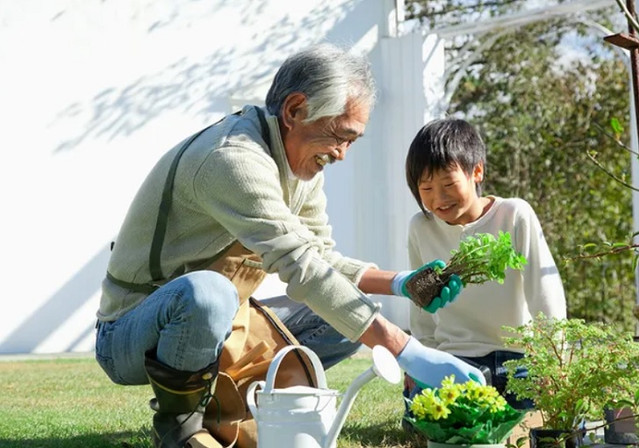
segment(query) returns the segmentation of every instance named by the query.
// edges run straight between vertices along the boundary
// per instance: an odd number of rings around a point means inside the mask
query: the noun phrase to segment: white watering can
[[[265,381],[252,382],[247,391],[247,404],[257,424],[258,448],[335,448],[338,435],[357,395],[361,387],[376,376],[380,377],[391,383],[399,383],[401,376],[400,368],[393,355],[383,346],[375,346],[372,350],[373,366],[358,376],[349,386],[342,399],[339,409],[336,412],[336,402],[339,392],[327,388],[325,372],[317,355],[306,346],[287,346],[279,351],[270,364]],[[274,389],[275,378],[280,363],[286,354],[295,349],[304,351],[309,357],[315,370],[319,387],[297,386]],[[255,391],[259,385],[261,390]]]

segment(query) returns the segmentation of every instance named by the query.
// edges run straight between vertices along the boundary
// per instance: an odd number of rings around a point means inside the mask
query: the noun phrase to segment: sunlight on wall
[[[0,0],[0,118],[3,122],[4,164],[6,168],[0,179],[6,213],[0,224],[7,266],[4,296],[14,311],[0,314],[0,353],[48,353],[91,350],[100,285],[108,259],[110,242],[114,239],[132,196],[160,155],[188,135],[234,110],[236,106],[262,99],[274,73],[284,58],[301,48],[323,40],[351,46],[370,55],[383,99],[391,93],[386,87],[380,67],[380,42],[387,38],[388,19],[394,0],[309,0],[302,2],[251,0],[193,2],[185,0],[88,1],[64,0]],[[386,116],[395,112],[382,104],[370,121],[370,135],[357,144],[347,162],[326,176],[333,184],[327,191],[338,248],[347,255],[369,259],[385,267],[404,268],[404,234],[389,235],[387,220],[394,215],[394,202],[400,203],[402,220],[406,212],[402,200],[388,201],[388,208],[370,210],[371,191],[379,190],[383,198],[388,175],[384,166],[366,166],[378,151],[403,151],[401,136],[385,136],[394,126]],[[409,93],[407,101],[415,99],[415,88],[403,86]],[[402,319],[402,305],[393,311]]]

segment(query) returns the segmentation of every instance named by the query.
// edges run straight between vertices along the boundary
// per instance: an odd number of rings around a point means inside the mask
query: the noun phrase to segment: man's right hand
[[[416,338],[410,337],[409,341],[401,352],[397,357],[397,361],[402,369],[415,380],[420,387],[427,388],[440,387],[442,381],[446,376],[455,375],[455,383],[464,383],[470,380],[474,380],[484,385],[486,384],[486,379],[480,370],[448,353],[427,347],[420,343]]]

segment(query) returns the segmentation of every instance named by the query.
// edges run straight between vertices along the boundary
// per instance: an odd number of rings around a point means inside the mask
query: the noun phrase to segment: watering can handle
[[[264,390],[264,381],[255,381],[249,385],[246,396],[247,400],[247,404],[250,411],[253,417],[256,418],[258,412],[257,407],[255,400],[255,389],[259,386]]]
[[[263,386],[263,393],[271,393],[274,387],[277,371],[282,360],[287,354],[293,350],[300,350],[306,353],[312,363],[318,382],[318,388],[323,389],[327,389],[327,385],[325,373],[321,362],[315,352],[307,347],[298,345],[290,345],[279,350],[271,362],[266,377],[265,386]]]

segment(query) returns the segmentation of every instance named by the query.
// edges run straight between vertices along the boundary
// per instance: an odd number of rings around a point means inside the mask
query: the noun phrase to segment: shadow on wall
[[[54,124],[64,125],[80,116],[89,116],[86,122],[74,127],[81,130],[60,143],[53,152],[77,150],[82,143],[97,139],[110,140],[135,133],[166,110],[174,110],[201,118],[202,122],[210,122],[212,113],[227,112],[232,94],[247,98],[246,92],[258,85],[269,85],[274,72],[287,55],[321,40],[346,45],[355,44],[376,25],[360,18],[371,17],[369,0],[327,0],[317,5],[301,21],[286,15],[277,23],[270,25],[267,34],[255,33],[247,39],[254,44],[251,48],[238,50],[233,44],[219,48],[197,61],[184,57],[158,71],[139,78],[124,87],[110,86],[94,96],[91,101],[73,103],[59,113]],[[110,254],[109,242],[52,296],[0,344],[0,353],[31,353],[65,324],[71,315],[86,304],[99,289]],[[252,8],[244,8],[243,26],[251,30],[269,4],[274,5],[276,1],[263,0],[246,2]],[[95,321],[91,320],[74,338],[63,351],[71,351],[93,331]],[[149,35],[180,19],[178,10],[165,21],[153,23],[148,29]],[[225,2],[220,0],[210,5],[211,11]]]
[[[110,252],[110,242],[90,260],[37,310],[22,323],[0,343],[0,353],[31,353],[53,333],[64,325],[66,321],[92,297],[100,287],[101,281],[104,275]],[[70,352],[92,332],[95,324],[95,320],[88,322],[82,331],[76,335],[66,348],[58,351],[62,352]]]
[[[74,126],[81,131],[63,141],[55,148],[54,152],[74,150],[86,140],[99,138],[109,141],[119,136],[128,136],[141,129],[149,122],[167,111],[174,111],[201,118],[202,124],[212,120],[211,114],[229,112],[229,100],[234,94],[243,95],[254,90],[256,86],[268,86],[275,71],[287,56],[302,48],[322,40],[348,45],[360,39],[372,26],[357,18],[366,17],[364,0],[328,0],[317,5],[300,20],[286,13],[278,23],[269,24],[266,33],[261,30],[261,19],[268,8],[279,7],[277,2],[262,0],[246,2],[238,34],[246,30],[253,30],[251,36],[241,36],[251,46],[242,48],[233,41],[233,36],[225,36],[226,42],[217,44],[213,35],[211,47],[218,46],[216,50],[200,58],[184,57],[155,72],[136,79],[126,86],[111,86],[98,93],[91,101],[73,103],[59,113],[54,125],[83,116],[89,117],[87,123]],[[173,22],[184,21],[177,9],[166,21],[152,23],[147,30],[149,35],[168,27]],[[220,0],[211,4],[208,14],[212,15],[224,2]],[[181,44],[187,49],[189,44],[187,39]]]

